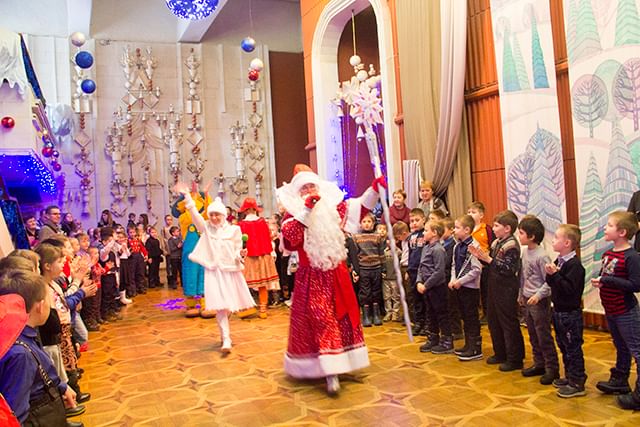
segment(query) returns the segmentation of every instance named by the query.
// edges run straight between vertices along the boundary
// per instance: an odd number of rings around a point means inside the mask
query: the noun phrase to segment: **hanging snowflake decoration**
[[[166,0],[166,4],[173,14],[182,19],[193,20],[201,20],[206,18],[214,12],[218,5],[219,0]]]
[[[372,128],[374,125],[383,123],[382,113],[383,109],[380,97],[379,97],[377,88],[371,88],[366,84],[361,84],[357,93],[352,99],[350,110],[350,116],[355,120],[357,124],[363,124],[368,129]]]

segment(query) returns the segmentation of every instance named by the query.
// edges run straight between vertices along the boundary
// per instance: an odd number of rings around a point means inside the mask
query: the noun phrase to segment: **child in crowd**
[[[148,253],[144,243],[138,238],[136,226],[127,228],[128,239],[127,242],[130,252],[130,270],[129,287],[126,292],[131,296],[134,296],[140,293],[145,294],[146,292],[147,286],[145,278],[146,272],[146,265],[148,257]]]
[[[544,238],[545,230],[544,226],[538,218],[532,215],[527,215],[519,222],[518,231],[520,244],[525,247],[522,256],[521,286],[519,294],[519,303],[524,309],[524,313],[533,355],[533,366],[522,370],[522,375],[526,377],[541,376],[540,383],[544,385],[550,385],[555,380],[559,378],[559,367],[557,353],[551,331],[551,289],[546,282],[545,266],[551,262],[545,250],[540,245]]]
[[[433,185],[431,181],[424,180],[420,184],[420,190],[419,194],[420,200],[419,200],[417,208],[421,209],[424,213],[426,218],[428,218],[430,213],[435,210],[440,210],[445,216],[448,215],[448,211],[444,202],[433,194]]]
[[[149,288],[156,288],[161,286],[159,274],[160,263],[162,262],[162,253],[158,233],[156,229],[152,227],[149,227],[149,236],[144,244],[148,257],[147,262],[149,266],[148,274],[149,278]]]
[[[411,210],[410,215],[410,229],[411,233],[408,238],[409,242],[409,249],[407,271],[409,286],[413,308],[413,335],[419,335],[426,336],[427,332],[426,327],[426,308],[424,304],[424,299],[420,293],[418,293],[416,286],[416,281],[423,248],[426,244],[424,236],[424,229],[426,217],[422,209],[416,208]]]
[[[565,377],[553,381],[553,385],[558,388],[557,395],[561,397],[568,398],[586,395],[585,384],[587,378],[582,348],[583,340],[583,320],[581,303],[585,280],[585,270],[575,250],[580,246],[581,230],[574,224],[561,224],[556,231],[552,243],[553,250],[558,252],[558,257],[554,263],[545,265],[546,281],[551,289],[551,298],[553,305],[553,312],[552,317],[555,330],[556,340],[562,354],[565,373]]]
[[[127,293],[131,296],[134,290],[132,286],[133,284],[133,277],[131,253],[128,244],[128,239],[126,233],[122,230],[118,229],[116,233],[116,238],[118,245],[118,254],[120,262],[119,273],[119,283],[118,287],[119,295],[119,302],[123,305],[131,304],[133,301],[126,297]]]
[[[358,300],[362,310],[362,326],[366,327],[382,325],[382,317],[380,311],[380,303],[383,301],[382,296],[382,269],[384,258],[385,239],[379,234],[374,231],[375,221],[375,216],[369,212],[362,217],[360,224],[361,233],[357,233],[352,236],[354,244],[357,248],[359,271],[359,285]]]
[[[600,276],[591,280],[592,286],[599,289],[601,301],[604,308],[608,326],[616,349],[616,365],[611,370],[610,381],[601,381],[596,384],[597,388],[605,394],[624,393],[616,398],[618,405],[624,409],[640,410],[640,309],[634,293],[640,292],[640,255],[628,242],[638,232],[638,222],[634,213],[622,211],[617,211],[610,214],[604,232],[605,240],[613,243],[613,248],[603,254]],[[631,392],[628,381],[632,357],[635,361],[637,370],[635,389]]]
[[[0,360],[0,391],[22,425],[41,425],[44,420],[38,419],[35,404],[49,405],[50,409],[48,421],[55,420],[61,425],[66,425],[65,406],[71,408],[77,407],[76,394],[59,376],[48,354],[44,352],[38,338],[37,328],[46,322],[50,313],[50,299],[48,293],[48,285],[45,278],[35,273],[18,269],[4,272],[0,278],[0,293],[4,295],[10,294],[15,297],[11,304],[10,314],[15,317],[15,324],[24,325],[16,341]],[[56,393],[60,393],[63,402],[58,401]],[[3,328],[3,333],[10,333],[8,328]],[[15,338],[15,331],[10,331]],[[46,384],[50,381],[51,385]]]
[[[219,325],[222,342],[221,350],[223,354],[230,353],[232,346],[229,324],[229,312],[238,312],[255,306],[242,272],[243,266],[242,259],[246,251],[242,247],[242,234],[239,226],[229,224],[225,219],[226,210],[220,199],[216,198],[207,208],[208,222],[199,213],[186,185],[177,185],[176,190],[185,196],[185,207],[191,214],[192,219],[201,236],[194,250],[189,256],[191,260],[203,266],[205,270],[204,286],[205,290],[205,310],[216,310],[216,319]]]
[[[386,239],[386,247],[384,253],[383,287],[383,295],[385,311],[386,313],[383,319],[384,322],[393,321],[401,321],[400,310],[401,304],[399,291],[396,278],[396,274],[394,266],[394,260],[390,245],[390,239]]]
[[[420,352],[431,352],[435,354],[444,354],[453,352],[453,338],[451,331],[448,309],[447,284],[445,280],[445,270],[450,267],[446,263],[446,253],[440,241],[444,232],[444,228],[441,222],[433,222],[429,221],[424,228],[424,238],[427,243],[422,250],[421,258],[416,280],[417,291],[423,296],[428,323],[427,330],[427,341],[420,348]]]
[[[99,260],[101,267],[105,270],[100,279],[102,292],[101,301],[101,318],[110,321],[114,321],[122,318],[117,313],[119,308],[119,304],[116,300],[118,293],[118,279],[117,275],[119,266],[118,245],[115,239],[115,234],[113,228],[109,227],[102,227],[100,230],[101,241],[98,247],[99,253]]]
[[[499,364],[499,370],[505,372],[522,369],[524,356],[524,343],[518,319],[518,294],[520,286],[520,281],[519,277],[521,265],[519,244],[513,235],[517,228],[518,222],[517,216],[511,211],[506,210],[497,214],[494,219],[493,231],[496,237],[488,254],[481,249],[470,246],[469,251],[488,267],[488,319],[494,354],[487,359],[487,364]]]
[[[442,221],[446,216],[444,212],[440,210],[432,210],[427,216],[427,222],[432,221],[430,222],[435,222]]]
[[[479,244],[471,235],[475,225],[473,218],[469,215],[464,215],[457,218],[454,225],[454,234],[458,242],[455,246],[451,268],[451,279],[448,285],[453,294],[463,321],[465,343],[463,347],[453,350],[460,361],[469,361],[483,358],[482,349],[482,339],[480,331],[480,323],[478,313],[480,295],[479,288],[482,267],[478,259],[471,254],[470,247],[478,248]]]
[[[477,201],[473,201],[467,208],[467,212],[474,220],[474,226],[472,234],[473,239],[478,242],[480,248],[484,253],[489,253],[490,247],[494,239],[494,236],[491,227],[483,222],[485,211],[484,203]],[[482,272],[480,282],[480,299],[482,308],[483,318],[482,322],[486,322],[487,310],[487,293],[488,285],[487,281],[488,273],[488,269],[483,269]]]
[[[170,277],[173,273],[170,264],[170,253],[168,245],[168,241],[171,237],[171,233],[170,231],[173,226],[173,217],[170,213],[164,216],[164,225],[160,231],[160,237],[161,247],[166,260],[165,264],[166,272],[167,283],[178,283],[175,281]]]
[[[410,208],[405,204],[406,198],[406,193],[401,189],[400,189],[393,192],[393,203],[389,207],[390,220],[392,227],[397,221],[402,221],[408,225],[409,221]]]
[[[455,244],[455,239],[453,235],[454,229],[454,220],[447,216],[439,221],[442,223],[444,231],[442,237],[441,242],[446,254],[445,284],[449,284],[451,280],[451,267],[453,260],[453,252]],[[462,339],[462,332],[461,317],[457,302],[454,293],[450,290],[447,291],[448,303],[448,310],[451,328],[454,339]]]
[[[412,296],[413,294],[409,288],[407,272],[409,256],[409,239],[410,233],[408,224],[404,223],[402,220],[392,226],[392,232],[397,245],[399,245],[400,249],[399,259],[402,276],[402,282],[403,286],[409,313],[412,314],[413,306]],[[403,318],[402,313],[398,317]]]
[[[101,275],[105,272],[104,268],[99,264],[99,250],[95,247],[88,248],[89,263],[90,267],[89,278],[96,288],[96,294],[87,298],[83,299],[81,315],[89,331],[100,331],[100,324],[105,322],[100,315],[101,298],[102,294],[100,279]]]
[[[170,236],[167,242],[168,250],[168,268],[172,271],[169,275],[169,287],[172,289],[177,289],[177,281],[181,279],[182,251],[183,243],[181,235],[180,228],[176,226],[171,226],[169,233]]]

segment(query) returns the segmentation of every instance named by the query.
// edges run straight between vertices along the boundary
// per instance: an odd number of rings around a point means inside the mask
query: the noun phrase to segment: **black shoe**
[[[66,418],[78,416],[82,414],[86,411],[86,409],[84,405],[77,405],[76,407],[72,408],[66,408]]]
[[[469,349],[469,345],[468,340],[465,340],[465,343],[463,347],[454,349],[454,354],[458,356],[468,351]]]
[[[84,424],[81,422],[77,422],[67,421],[66,425],[68,426],[66,427],[84,427]]]
[[[490,365],[502,364],[504,361],[504,360],[499,358],[495,355],[493,355],[488,358],[487,357],[486,363]]]
[[[621,375],[614,367],[611,371],[610,379],[607,381],[601,381],[597,382],[596,387],[597,389],[606,394],[626,394],[631,392],[628,380],[628,373],[625,375]]]
[[[517,370],[521,370],[523,366],[523,362],[511,362],[507,361],[499,365],[499,370],[503,372],[508,372]]]
[[[553,384],[554,381],[559,378],[559,374],[558,370],[545,370],[545,374],[540,377],[540,384],[545,385],[549,385]]]
[[[434,354],[448,354],[453,353],[453,336],[443,336],[438,345],[434,346],[430,351]]]
[[[541,376],[541,375],[545,374],[545,368],[543,367],[538,367],[534,365],[528,368],[523,369],[522,372],[522,376],[525,377]]]
[[[636,392],[630,393],[619,395],[616,399],[618,404],[622,409],[633,410],[640,410],[640,395]]]
[[[567,385],[560,387],[557,391],[557,396],[564,398],[570,398],[582,396],[586,396],[586,391],[584,386],[569,383]]]
[[[427,341],[420,347],[420,352],[424,353],[429,352],[439,344],[439,335],[433,334],[429,334],[428,337]]]
[[[463,361],[468,361],[479,360],[483,358],[483,354],[481,349],[479,348],[471,348],[464,352],[459,354],[458,357],[459,360],[465,362]]]
[[[365,327],[370,327],[372,326],[372,322],[370,316],[370,308],[368,305],[364,305],[362,309],[362,326]]]
[[[83,403],[89,401],[91,397],[91,394],[89,393],[78,393],[76,397],[76,402],[79,403]]]
[[[420,323],[416,323],[413,327],[412,330],[412,334],[415,336],[419,336],[421,333],[424,327],[424,325]]]
[[[569,380],[566,378],[558,378],[553,381],[552,384],[555,388],[560,388],[568,385],[569,384]]]
[[[380,308],[378,304],[379,303],[373,303],[373,325],[380,326],[384,323],[383,322],[380,313]]]

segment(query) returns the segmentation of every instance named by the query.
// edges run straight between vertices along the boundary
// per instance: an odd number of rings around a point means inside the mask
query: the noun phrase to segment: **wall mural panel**
[[[598,291],[590,286],[590,278],[600,276],[600,258],[609,247],[603,238],[603,229],[609,213],[618,210],[626,210],[632,195],[638,189],[640,165],[640,22],[640,0],[600,0],[596,2],[581,0],[563,0],[573,122],[580,219],[580,226],[582,230],[581,257],[587,273],[584,301],[585,311],[603,313]]]
[[[566,209],[564,189],[564,178],[554,63],[554,57],[549,2],[544,0],[522,0],[516,1],[492,0],[491,5],[495,51],[499,83],[508,208],[514,211],[520,218],[527,214],[534,214],[544,223],[547,237],[552,236],[558,225],[566,221]]]

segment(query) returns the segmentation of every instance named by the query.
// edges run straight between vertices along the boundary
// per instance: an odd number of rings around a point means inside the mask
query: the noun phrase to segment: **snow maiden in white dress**
[[[231,342],[229,324],[229,314],[255,306],[242,272],[244,267],[242,261],[242,237],[240,228],[235,225],[228,224],[226,220],[226,208],[218,197],[207,207],[207,215],[210,221],[206,221],[198,213],[194,202],[187,187],[177,189],[185,196],[186,207],[190,212],[194,223],[201,235],[197,245],[189,256],[190,260],[203,266],[205,270],[204,283],[204,298],[205,310],[215,310],[222,341],[222,353],[228,353],[231,349]]]

